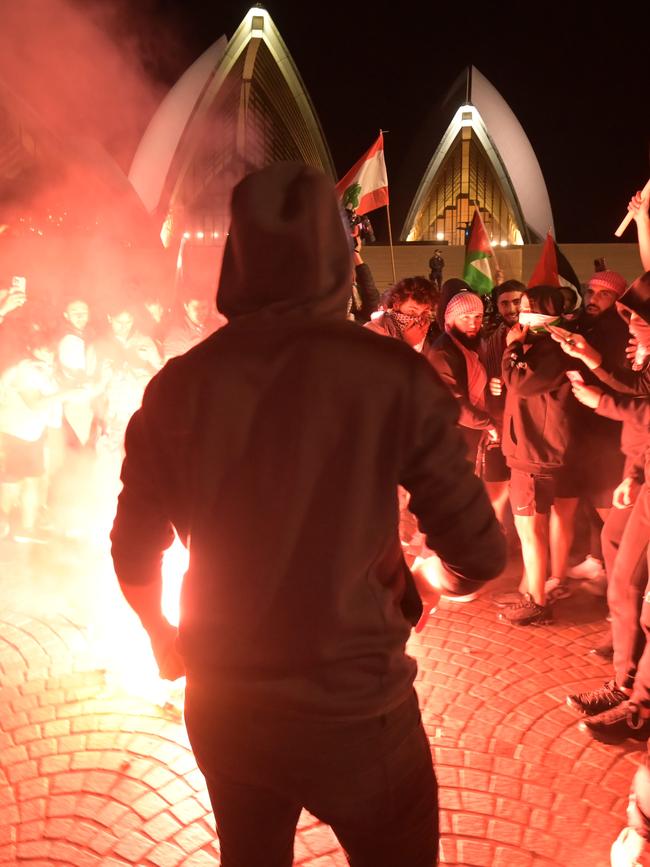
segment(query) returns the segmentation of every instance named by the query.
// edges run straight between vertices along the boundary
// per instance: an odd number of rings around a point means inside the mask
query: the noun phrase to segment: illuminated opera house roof
[[[278,160],[298,160],[322,169],[334,179],[332,159],[312,103],[288,50],[268,12],[259,5],[250,9],[229,42],[223,36],[198,58],[166,96],[151,121],[134,157],[129,174],[129,179],[149,212],[159,220],[163,242],[166,246],[183,234],[208,241],[219,238],[227,230],[229,198],[232,188],[247,172]]]
[[[457,83],[443,109],[436,112],[424,135],[420,137],[420,158],[424,148],[428,149],[428,165],[416,157],[411,163],[419,175],[419,185],[405,217],[400,238],[405,241],[445,241],[450,244],[464,244],[465,227],[471,222],[474,208],[478,207],[493,243],[515,244],[536,243],[554,228],[549,197],[541,169],[530,142],[517,118],[494,86],[474,67],[470,67]],[[418,180],[413,174],[404,188],[414,190]],[[440,139],[441,123],[448,124]]]

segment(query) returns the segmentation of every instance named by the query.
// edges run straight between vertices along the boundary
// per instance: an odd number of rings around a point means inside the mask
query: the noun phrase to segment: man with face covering
[[[447,304],[444,315],[445,332],[436,342],[429,355],[431,363],[458,403],[460,411],[459,422],[467,444],[468,458],[475,465],[481,441],[486,437],[495,442],[498,438],[495,422],[486,409],[486,396],[487,374],[479,357],[480,335],[484,309],[481,299],[472,291],[462,291],[452,297]]]
[[[369,867],[429,867],[437,862],[438,837],[435,777],[413,687],[416,665],[405,653],[405,643],[422,609],[398,541],[397,486],[407,487],[428,544],[446,564],[438,585],[446,592],[465,594],[500,572],[505,558],[502,536],[480,483],[473,475],[455,426],[456,408],[425,359],[400,341],[386,339],[345,320],[352,275],[351,253],[331,182],[320,172],[301,164],[277,163],[247,177],[233,190],[231,223],[217,301],[229,323],[183,356],[174,359],[153,379],[127,431],[122,493],[112,534],[114,564],[122,590],[149,633],[163,676],[187,674],[186,723],[197,761],[206,778],[214,810],[223,867],[291,867],[295,830],[302,807],[332,826],[353,865]],[[160,559],[176,528],[189,550],[189,569],[184,580],[178,636],[160,612]]]

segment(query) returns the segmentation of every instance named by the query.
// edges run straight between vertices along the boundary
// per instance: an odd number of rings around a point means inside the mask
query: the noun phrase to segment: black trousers
[[[185,713],[188,733],[198,765],[206,778],[220,842],[222,867],[291,867],[295,832],[302,807],[332,827],[353,867],[431,867],[438,863],[438,820],[437,787],[428,741],[423,728],[415,692],[397,709],[379,717],[345,722],[288,718],[243,709],[226,711],[212,703],[208,691],[188,682]]]
[[[650,588],[648,584],[648,544],[650,540],[650,489],[644,484],[632,509],[622,510],[612,509],[603,529],[603,549],[608,569],[608,602],[612,619],[612,633],[614,652],[614,665],[618,686],[633,689],[631,701],[650,711]],[[610,564],[614,550],[616,555],[610,570]]]

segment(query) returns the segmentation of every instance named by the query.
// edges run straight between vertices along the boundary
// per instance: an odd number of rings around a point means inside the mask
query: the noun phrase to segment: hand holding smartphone
[[[575,370],[569,370],[565,372],[567,377],[571,383],[577,383],[584,384],[584,380],[582,375],[579,371]]]

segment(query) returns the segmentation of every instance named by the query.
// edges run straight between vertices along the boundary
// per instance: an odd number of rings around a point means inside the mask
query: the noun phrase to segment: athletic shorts
[[[506,482],[510,477],[510,470],[506,463],[501,447],[499,443],[489,443],[483,452],[482,459],[481,478],[486,482]]]
[[[550,473],[531,473],[512,468],[511,471],[509,492],[512,511],[514,516],[533,516],[537,514],[549,514],[554,500],[556,498],[557,478],[556,474]]]
[[[1,480],[6,483],[14,483],[26,478],[43,476],[45,470],[44,461],[44,436],[35,442],[23,440],[7,434],[1,434],[0,451],[2,455],[2,470],[0,474]]]

